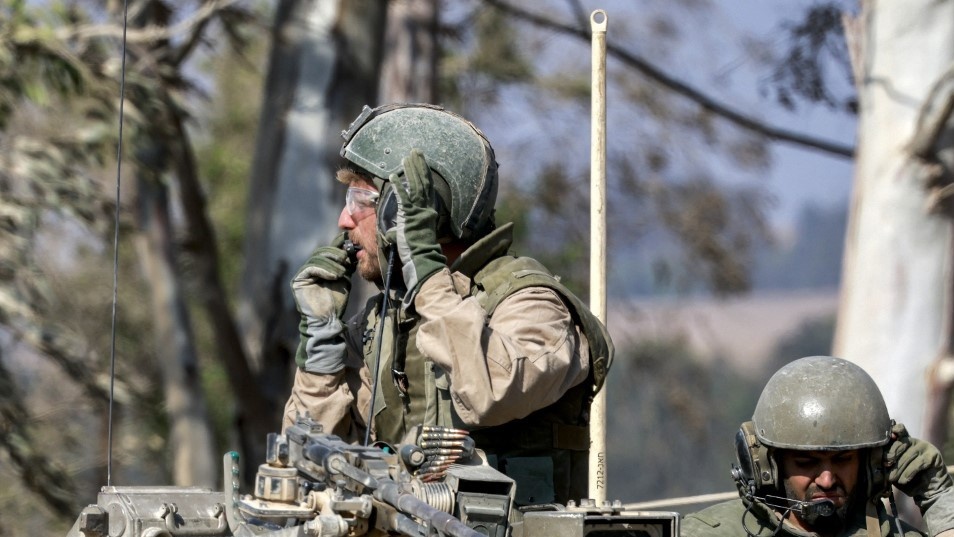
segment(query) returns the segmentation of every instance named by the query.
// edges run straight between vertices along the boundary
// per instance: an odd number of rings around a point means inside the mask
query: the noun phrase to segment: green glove
[[[888,472],[888,481],[913,499],[923,513],[932,505],[939,495],[951,489],[954,483],[948,473],[940,452],[935,446],[925,441],[910,437],[905,427],[901,424],[895,424],[891,431],[894,440],[888,446],[884,459]]]
[[[298,271],[291,284],[297,308],[301,315],[299,328],[300,340],[296,355],[296,364],[307,372],[325,374],[339,372],[344,366],[346,351],[343,335],[344,325],[341,320],[347,305],[351,282],[350,277],[355,267],[342,247],[346,236],[343,232],[335,238],[331,245],[318,248]]]
[[[398,209],[395,228],[388,233],[391,242],[397,245],[403,276],[407,288],[402,307],[407,308],[412,304],[421,284],[429,277],[446,266],[446,259],[438,243],[437,230],[438,214],[434,207],[434,193],[431,174],[423,155],[418,149],[412,149],[409,155],[403,159],[404,176],[391,175],[390,179],[398,200]]]

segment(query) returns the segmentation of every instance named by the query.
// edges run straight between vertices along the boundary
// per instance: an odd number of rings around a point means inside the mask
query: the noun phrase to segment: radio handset
[[[362,247],[353,243],[345,232],[345,240],[343,241],[342,248],[346,253],[349,260],[353,265],[357,263],[357,252],[363,249]]]

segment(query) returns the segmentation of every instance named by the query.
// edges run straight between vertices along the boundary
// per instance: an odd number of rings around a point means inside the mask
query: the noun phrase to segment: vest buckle
[[[406,372],[393,368],[391,370],[393,383],[398,389],[402,398],[407,398],[409,386],[408,376]]]

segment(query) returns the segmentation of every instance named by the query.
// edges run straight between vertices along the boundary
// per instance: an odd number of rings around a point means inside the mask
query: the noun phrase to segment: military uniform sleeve
[[[424,282],[415,300],[415,308],[421,319],[417,340],[418,350],[449,374],[452,402],[459,417],[471,426],[493,426],[524,417],[557,401],[567,390],[583,381],[589,372],[589,354],[585,339],[559,295],[549,288],[531,287],[516,292],[500,303],[490,319],[475,298],[460,295],[449,270],[445,268]]]
[[[924,511],[923,518],[928,529],[928,535],[935,537],[954,537],[954,489],[948,489],[939,495],[929,508]]]
[[[353,364],[336,373],[324,374],[310,373],[297,367],[291,394],[285,406],[282,432],[292,425],[298,414],[307,412],[310,417],[322,425],[324,431],[336,435],[349,442],[362,441],[366,428],[366,418],[370,401],[370,375],[367,368]]]

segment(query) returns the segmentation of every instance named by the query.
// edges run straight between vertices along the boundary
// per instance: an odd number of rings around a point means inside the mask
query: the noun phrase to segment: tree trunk
[[[432,103],[436,102],[438,47],[437,33],[438,25],[438,6],[436,0],[392,0],[389,4],[380,90],[382,102],[421,102]]]
[[[140,178],[138,185],[138,214],[140,232],[137,236],[136,247],[141,268],[151,288],[153,319],[165,399],[166,411],[169,421],[169,443],[173,456],[173,484],[180,486],[199,486],[216,488],[218,471],[212,435],[201,385],[188,312],[176,273],[167,192],[155,178]]]
[[[374,0],[282,0],[276,10],[273,39],[251,179],[239,316],[245,341],[255,363],[260,365],[260,383],[267,396],[284,402],[290,390],[289,365],[298,343],[298,315],[288,286],[294,271],[315,247],[329,242],[337,232],[337,220],[343,200],[343,187],[335,182],[334,174],[343,162],[339,157],[340,135],[365,104],[375,103],[387,3]],[[276,415],[275,430],[281,425]]]
[[[948,325],[952,304],[950,293],[952,242],[950,202],[943,199],[944,186],[951,183],[953,124],[950,114],[943,118],[945,98],[934,89],[954,60],[954,2],[923,0],[901,2],[863,1],[860,17],[849,24],[859,90],[859,130],[856,174],[845,247],[842,290],[833,353],[862,365],[880,386],[892,417],[906,424],[914,435],[925,434],[929,392],[927,377],[936,358],[949,355],[951,345]],[[946,423],[947,405],[943,405],[941,421]],[[928,438],[941,444],[945,438]]]

